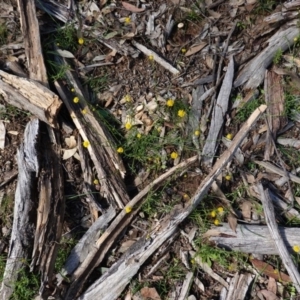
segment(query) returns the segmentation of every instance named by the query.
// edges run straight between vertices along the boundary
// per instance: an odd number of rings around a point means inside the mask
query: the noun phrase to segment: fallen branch
[[[262,197],[262,202],[264,210],[265,218],[268,227],[272,238],[275,244],[284,265],[299,294],[300,292],[300,275],[297,268],[294,263],[279,232],[277,223],[276,222],[274,208],[271,201],[268,188],[264,190],[264,188],[260,182],[257,186],[260,193]]]
[[[90,300],[97,298],[104,300],[112,300],[116,299],[139,269],[144,262],[176,231],[179,224],[188,217],[191,212],[196,208],[208,191],[212,184],[223,169],[232,158],[234,153],[248,133],[251,127],[266,109],[266,105],[262,105],[255,110],[236,135],[230,148],[224,152],[220,158],[215,164],[212,170],[202,182],[189,202],[184,205],[176,205],[173,209],[148,235],[141,238],[100,278],[92,285],[88,289],[79,299]]]
[[[226,222],[219,227],[211,229],[212,236],[209,237],[209,241],[216,243],[217,246],[235,251],[246,253],[273,255],[278,255],[279,253],[269,231],[268,227],[264,225],[258,225],[238,224],[237,228],[235,233]],[[282,238],[290,253],[292,253],[293,246],[300,244],[300,236],[296,233],[298,229],[292,228],[278,227],[279,231]],[[210,231],[208,231],[206,235],[210,235]]]

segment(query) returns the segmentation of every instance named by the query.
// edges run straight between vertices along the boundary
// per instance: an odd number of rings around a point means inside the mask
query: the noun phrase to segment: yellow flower
[[[84,115],[88,112],[84,109],[81,111],[83,115]]]
[[[71,88],[71,92],[75,92],[75,89],[73,88]]]
[[[183,197],[183,198],[187,200],[188,198],[189,200],[189,195],[188,194],[184,194]]]
[[[171,158],[174,159],[176,159],[178,157],[178,153],[176,152],[172,152],[171,154]]]
[[[137,136],[138,139],[140,139],[142,135],[140,134],[142,133],[138,133]]]
[[[79,39],[78,37],[78,43],[79,45],[83,45],[84,44],[84,40],[81,36]]]
[[[83,143],[83,147],[87,148],[90,144],[89,141],[84,141]]]
[[[130,206],[126,206],[124,209],[127,214],[131,212],[132,211],[132,207]]]
[[[220,223],[218,219],[215,219],[214,221],[214,225],[218,226]]]
[[[177,115],[181,118],[183,118],[186,114],[186,112],[185,111],[181,109],[180,111],[179,109]]]
[[[212,212],[211,210],[210,216],[214,218],[216,217],[216,211],[214,209]]]
[[[298,245],[297,245],[293,246],[293,248],[294,252],[299,253],[300,251],[300,246]]]
[[[130,130],[132,128],[132,124],[129,122],[128,121],[125,125],[126,130]]]
[[[74,103],[78,103],[79,102],[79,98],[78,97],[74,97],[73,100]]]
[[[226,137],[228,140],[232,140],[233,136],[230,132],[229,134],[226,135]]]
[[[182,48],[181,51],[183,54],[187,52],[188,51],[184,48]]]
[[[154,60],[154,56],[153,55],[149,55],[148,58],[151,62],[152,61]]]
[[[126,17],[124,21],[126,25],[127,24],[130,24],[131,22],[131,18],[130,17]]]
[[[230,174],[229,174],[225,176],[225,180],[230,181],[232,178]]]
[[[217,209],[218,213],[223,213],[224,211],[223,207],[218,207]]]
[[[124,98],[126,102],[131,102],[132,101],[132,97],[131,96],[127,94]]]
[[[194,134],[195,136],[199,136],[200,135],[200,131],[199,130],[195,130]]]
[[[100,184],[99,183],[98,179],[96,179],[92,182],[96,185]]]
[[[118,153],[123,153],[124,151],[125,150],[121,147],[120,146],[117,150]]]
[[[168,107],[172,107],[174,104],[174,100],[172,99],[168,99],[166,103],[166,104]]]
[[[191,259],[190,261],[193,266],[195,263],[195,259]]]

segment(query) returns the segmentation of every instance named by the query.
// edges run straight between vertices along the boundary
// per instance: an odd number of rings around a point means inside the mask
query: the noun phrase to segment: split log
[[[7,260],[0,292],[0,299],[9,299],[14,290],[14,284],[18,278],[18,272],[28,264],[27,260],[30,258],[31,254],[34,236],[36,211],[37,203],[33,200],[37,199],[37,190],[36,177],[39,173],[38,148],[37,148],[40,125],[38,120],[34,119],[27,124],[24,134],[24,141],[21,145],[17,155],[19,173],[15,196],[14,213],[13,223],[9,249],[7,257]]]
[[[58,96],[38,82],[28,79],[24,78],[20,78],[16,76],[12,75],[0,70],[0,93],[3,97],[6,102],[24,111],[28,111],[35,116],[48,124],[52,127],[56,127],[57,123],[56,118],[62,103]]]
[[[34,0],[17,0],[18,4],[20,16],[21,29],[23,34],[26,58],[27,58],[27,66],[31,79],[38,81],[45,86],[48,86],[48,79],[41,46],[40,41],[40,36],[38,20],[36,16],[36,9],[35,5]]]
[[[91,300],[97,298],[104,300],[115,300],[124,289],[131,279],[138,271],[142,264],[169,238],[176,232],[179,224],[188,217],[190,213],[194,210],[204,197],[217,177],[232,158],[236,150],[247,135],[251,127],[266,109],[266,105],[262,105],[255,110],[236,135],[230,148],[224,152],[220,158],[215,164],[212,170],[202,182],[189,202],[182,205],[176,205],[173,209],[170,214],[165,217],[148,235],[141,238],[101,277],[92,285],[88,289],[85,293],[78,298],[82,300]]]
[[[219,144],[218,139],[220,136],[222,127],[224,122],[224,118],[227,111],[229,98],[231,92],[232,84],[234,73],[234,60],[231,56],[226,74],[215,105],[212,115],[212,119],[208,135],[204,146],[202,152],[202,157],[204,165],[211,165],[213,161],[218,145]]]
[[[226,222],[221,227],[213,228],[211,232],[214,236],[209,237],[209,241],[214,242],[219,247],[239,252],[266,255],[278,255],[279,253],[271,236],[268,227],[265,225],[258,225],[238,224],[237,228],[235,233]],[[292,228],[278,227],[279,231],[282,238],[290,253],[294,252],[293,251],[293,246],[300,245],[300,237],[297,233],[298,228]],[[210,234],[208,230],[207,234]]]
[[[62,232],[65,208],[64,193],[64,185],[61,160],[61,146],[51,127],[44,124],[41,128],[45,134],[41,134],[39,147],[40,155],[40,169],[38,183],[39,201],[37,213],[36,229],[32,256],[31,271],[38,269],[41,274],[41,280],[40,295],[48,294],[47,288],[53,287],[53,277],[54,267]]]
[[[298,37],[299,33],[299,28],[295,26],[291,26],[286,29],[280,29],[267,41],[268,45],[262,52],[253,59],[242,69],[234,83],[234,87],[238,87],[245,83],[244,89],[254,89],[258,87],[262,83],[264,76],[266,70],[272,62],[274,57],[276,53],[279,49],[284,52],[286,50],[294,44],[294,38]]]
[[[83,140],[89,143],[87,149],[94,164],[101,187],[100,193],[107,202],[115,207],[123,208],[130,200],[125,187],[122,177],[125,173],[125,168],[119,156],[116,151],[116,146],[114,146],[114,142],[109,133],[95,118],[88,105],[85,99],[81,85],[74,75],[69,70],[65,73],[69,82],[71,82],[77,93],[80,98],[79,103],[74,104],[72,100],[73,96],[66,88],[62,82],[54,82],[57,90],[64,102]],[[83,109],[85,110],[85,114],[81,114]]]
[[[276,222],[274,209],[271,198],[269,194],[269,189],[263,187],[262,183],[259,183],[257,186],[262,198],[262,203],[263,205],[266,222],[270,232],[271,237],[274,242],[277,249],[284,265],[299,294],[300,292],[300,274],[296,266],[289,253],[281,235],[278,229],[278,226]]]

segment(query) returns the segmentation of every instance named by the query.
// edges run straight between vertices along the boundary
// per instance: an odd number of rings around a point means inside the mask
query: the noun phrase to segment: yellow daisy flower
[[[79,102],[79,98],[78,97],[74,97],[73,100],[73,101],[75,104]]]
[[[172,99],[168,99],[166,103],[166,104],[168,107],[172,107],[173,106],[175,101]]]
[[[174,151],[174,152],[171,153],[171,157],[172,159],[176,159],[178,157],[178,153]]]
[[[182,109],[178,110],[178,111],[177,115],[181,118],[183,118],[186,114],[186,112]]]
[[[132,207],[130,206],[126,206],[124,209],[127,214],[131,212],[132,211]]]
[[[79,39],[78,37],[78,43],[79,45],[83,45],[84,44],[84,40],[81,36]]]
[[[87,148],[90,144],[89,141],[84,141],[83,143],[83,147]]]
[[[123,153],[124,151],[123,147],[119,147],[117,150],[118,153]]]

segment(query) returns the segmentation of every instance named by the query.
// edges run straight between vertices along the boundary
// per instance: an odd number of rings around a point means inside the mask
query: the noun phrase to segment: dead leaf
[[[154,288],[145,287],[141,289],[140,292],[143,298],[144,296],[145,299],[161,300],[161,299],[155,288]]]
[[[128,240],[123,243],[122,244],[120,248],[119,247],[119,252],[122,253],[126,252],[136,241],[134,240]]]
[[[220,235],[220,231],[216,229],[210,229],[202,235],[202,238],[208,238],[214,236],[218,236]]]
[[[74,55],[70,52],[66,50],[58,49],[56,50],[58,51],[56,51],[58,55],[62,56],[60,57],[69,58],[74,58]]]
[[[64,152],[63,156],[63,160],[66,160],[73,156],[76,152],[77,151],[77,147],[70,149],[65,149]]]
[[[279,281],[280,280],[284,282],[291,282],[291,280],[289,276],[282,272],[279,272],[279,271],[275,269],[270,265],[269,264],[257,259],[251,259],[251,262],[256,269],[263,274],[264,274],[267,276],[274,278],[274,279]]]
[[[231,212],[228,217],[228,223],[231,229],[236,233],[237,221],[237,219]]]
[[[241,206],[242,214],[242,215],[245,220],[251,220],[251,215],[252,203],[249,201],[244,201]]]
[[[198,52],[204,48],[207,44],[208,43],[200,43],[199,45],[191,47],[185,54],[186,57],[190,56]]]
[[[77,142],[76,141],[75,136],[70,136],[69,138],[65,138],[65,142],[69,149],[71,149],[77,146]]]
[[[259,292],[264,296],[266,300],[279,300],[279,299],[273,292],[266,290],[260,290]]]
[[[141,12],[142,12],[146,9],[144,8],[139,8],[127,2],[123,1],[121,2],[123,6],[126,10],[136,13]]]
[[[276,281],[273,277],[269,277],[267,288],[268,290],[269,291],[275,294],[276,296],[277,292],[277,285]]]
[[[6,133],[14,135],[18,135],[20,133],[17,131],[9,131]]]

